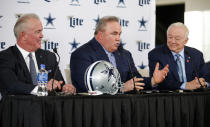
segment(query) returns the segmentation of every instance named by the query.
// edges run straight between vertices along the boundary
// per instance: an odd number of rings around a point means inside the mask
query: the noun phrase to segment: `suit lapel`
[[[185,58],[185,69],[187,81],[189,81],[191,79],[191,75],[193,72],[193,68],[192,70],[193,66],[191,59],[193,58],[191,58],[185,53],[184,52]],[[185,49],[186,51],[186,46]]]
[[[38,67],[40,71],[40,64],[43,64],[43,55],[42,57],[41,53],[39,48],[35,53],[36,58]]]
[[[98,60],[105,60],[110,62],[108,57],[103,48],[95,38],[93,38],[91,42],[93,48],[96,53],[97,54],[95,54]]]
[[[18,46],[14,46],[13,51],[13,52],[16,57],[18,63],[19,69],[23,69],[24,74],[23,74],[26,78],[28,80],[30,80],[28,81],[32,83],[32,81],[29,70],[23,57],[21,53],[17,47]]]
[[[169,66],[170,64],[169,68],[169,72],[170,70],[171,72],[174,76],[176,79],[176,80],[180,80],[179,79],[177,68],[177,65],[171,52],[166,45],[165,51],[167,55],[168,53],[168,56],[167,56],[169,60]]]

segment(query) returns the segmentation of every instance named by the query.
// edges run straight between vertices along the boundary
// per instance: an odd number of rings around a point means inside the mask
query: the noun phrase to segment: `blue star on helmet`
[[[147,22],[148,21],[144,20],[143,16],[141,20],[139,20],[140,25],[140,29],[142,27],[146,28],[146,24]]]
[[[100,73],[108,74],[108,82],[111,78],[112,75],[116,80],[116,76],[114,74],[114,67],[109,67],[105,64],[104,64],[106,68],[107,69],[103,71]]]
[[[50,25],[55,26],[53,24],[53,20],[57,19],[56,18],[52,18],[50,12],[48,17],[44,17],[45,20],[46,18],[47,22],[46,26],[48,26],[48,24],[52,24]]]
[[[98,23],[100,19],[99,14],[96,20],[95,18],[94,20],[96,23],[97,24]]]
[[[142,64],[138,66],[140,69],[145,69],[146,67],[147,66],[143,64],[143,61]]]
[[[75,39],[75,37],[73,42],[69,42],[70,45],[72,46],[71,51],[74,49],[78,48],[76,47],[81,43],[77,43]]]

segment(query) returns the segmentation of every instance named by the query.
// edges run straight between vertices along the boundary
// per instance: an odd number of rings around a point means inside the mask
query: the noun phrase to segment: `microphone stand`
[[[200,83],[200,88],[199,88],[194,91],[201,91],[206,90],[203,85],[202,85],[200,80],[199,77],[198,73],[194,64],[193,60],[192,60],[190,55],[188,51],[185,51],[185,52],[187,55],[189,59],[191,59],[192,64],[193,68],[194,71],[196,76],[198,79],[199,85]]]
[[[137,92],[135,85],[134,76],[130,63],[126,54],[125,55],[129,68],[133,82],[134,90],[132,92],[128,92],[128,93],[132,93],[136,94]],[[124,52],[125,48],[124,50],[123,46],[119,46],[118,50],[119,48],[119,51]]]
[[[57,52],[57,48],[54,48],[53,51],[58,57],[59,59],[57,63],[55,71],[53,76],[52,87],[52,92],[51,90],[50,95],[54,95],[53,96],[57,95],[57,94],[56,90],[53,89],[55,77],[56,77],[56,74],[58,70],[58,66],[60,61],[60,57],[58,53]]]

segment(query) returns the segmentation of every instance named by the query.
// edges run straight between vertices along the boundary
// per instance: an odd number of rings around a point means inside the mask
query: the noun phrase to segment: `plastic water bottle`
[[[40,69],[37,76],[38,86],[38,96],[47,96],[48,95],[46,85],[47,87],[48,79],[48,72],[45,68],[45,66],[46,65],[42,64],[40,65]]]

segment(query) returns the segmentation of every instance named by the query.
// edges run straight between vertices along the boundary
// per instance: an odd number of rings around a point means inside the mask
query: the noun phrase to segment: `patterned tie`
[[[116,63],[114,55],[111,53],[109,53],[108,56],[109,60],[112,64],[115,68],[116,67]]]
[[[183,76],[183,71],[180,58],[182,56],[179,54],[174,55],[176,56],[176,60],[178,73],[180,81],[181,82],[185,81],[182,79],[184,79]]]
[[[37,85],[38,84],[37,81],[37,75],[34,61],[32,57],[32,55],[30,52],[29,55],[28,55],[30,59],[29,62],[29,66],[32,80],[33,84],[33,85]]]

